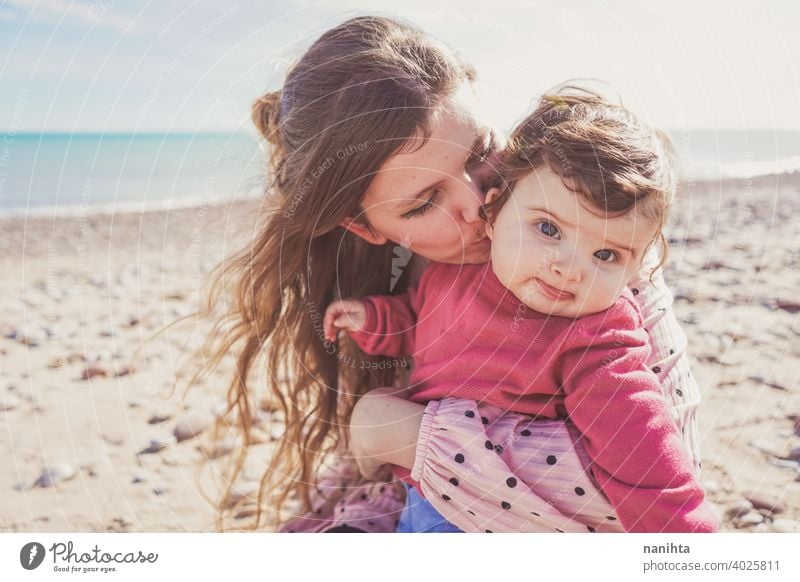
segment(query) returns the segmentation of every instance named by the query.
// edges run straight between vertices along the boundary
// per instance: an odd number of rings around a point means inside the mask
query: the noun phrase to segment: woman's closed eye
[[[552,222],[548,220],[544,220],[536,223],[535,226],[536,230],[541,234],[548,237],[560,239],[561,234],[559,228]]]
[[[427,201],[421,205],[401,215],[401,217],[406,219],[424,215],[435,205],[439,197],[440,193],[440,189],[434,189]]]

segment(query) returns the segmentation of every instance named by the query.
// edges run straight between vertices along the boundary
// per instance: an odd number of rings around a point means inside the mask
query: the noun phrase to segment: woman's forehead
[[[386,198],[396,199],[405,198],[413,198],[422,189],[448,177],[460,177],[466,160],[478,142],[482,141],[487,130],[478,126],[470,116],[465,114],[464,110],[451,102],[440,108],[432,118],[431,133],[427,141],[420,135],[416,137],[383,164],[373,180],[366,194],[373,202]]]

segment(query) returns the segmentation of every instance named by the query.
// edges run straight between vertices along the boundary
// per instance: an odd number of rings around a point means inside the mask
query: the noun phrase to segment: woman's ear
[[[368,226],[348,217],[343,220],[340,224],[343,228],[370,243],[370,244],[379,245],[385,244],[388,240],[386,237],[374,231]]]

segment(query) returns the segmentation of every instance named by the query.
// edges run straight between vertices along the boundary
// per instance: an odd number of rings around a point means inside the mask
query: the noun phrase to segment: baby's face
[[[616,301],[633,275],[641,268],[643,254],[657,233],[657,225],[631,212],[618,218],[607,218],[564,185],[560,177],[548,168],[539,168],[519,181],[487,232],[492,240],[491,257],[492,267],[499,280],[527,306],[542,313],[577,318],[606,310]],[[488,196],[493,197],[499,193],[493,189]]]

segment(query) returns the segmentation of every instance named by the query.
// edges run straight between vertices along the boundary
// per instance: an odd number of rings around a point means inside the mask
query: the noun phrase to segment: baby
[[[570,420],[580,433],[590,459],[589,472],[626,531],[653,532],[715,531],[718,527],[665,402],[656,373],[643,365],[649,353],[648,337],[628,283],[644,266],[644,257],[657,245],[663,265],[668,247],[662,231],[676,190],[671,147],[666,136],[642,124],[631,112],[592,93],[575,89],[544,97],[535,111],[516,128],[501,156],[496,186],[487,193],[484,216],[492,246],[490,263],[479,265],[431,264],[416,285],[401,295],[336,300],[325,312],[325,330],[329,340],[345,329],[366,353],[415,358],[409,386],[410,399],[420,403],[452,397],[476,400],[502,409],[543,418]],[[530,450],[522,459],[535,459],[538,452]],[[524,439],[507,446],[524,449]],[[587,522],[590,532],[603,525]],[[540,462],[555,465],[555,456]]]

